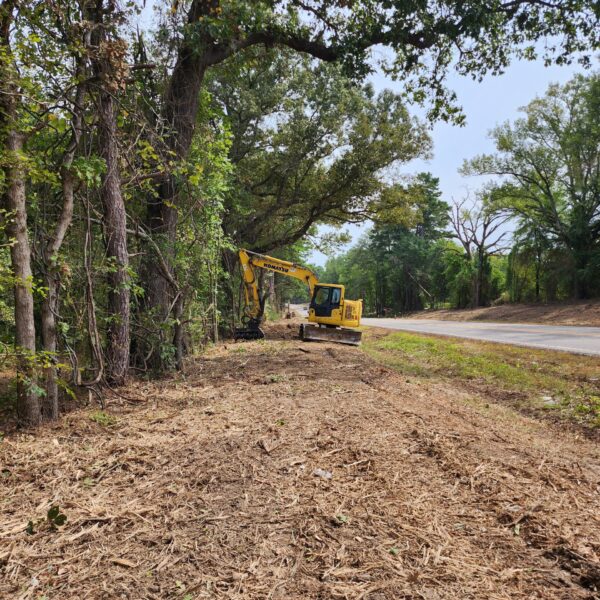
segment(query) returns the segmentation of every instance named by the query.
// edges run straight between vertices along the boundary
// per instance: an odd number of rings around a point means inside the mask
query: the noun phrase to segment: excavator
[[[261,296],[256,275],[257,269],[263,269],[303,281],[308,287],[311,299],[309,307],[308,322],[300,324],[300,339],[307,341],[331,341],[344,344],[359,345],[362,332],[351,328],[359,328],[362,311],[362,300],[349,300],[345,298],[345,289],[344,285],[319,283],[317,276],[313,271],[303,266],[280,259],[240,249],[238,253],[241,266],[244,285],[245,301],[244,317],[245,327],[235,329],[234,339],[257,340],[265,337],[261,327],[263,319],[265,297]]]

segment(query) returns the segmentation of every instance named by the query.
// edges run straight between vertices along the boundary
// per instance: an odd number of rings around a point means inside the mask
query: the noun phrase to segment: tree
[[[376,97],[371,88],[353,86],[336,65],[311,64],[308,59],[284,51],[253,51],[254,61],[238,60],[217,71],[210,87],[217,102],[221,104],[232,133],[231,161],[235,168],[235,180],[229,193],[223,229],[239,244],[264,253],[292,244],[307,234],[316,222],[342,223],[375,217],[388,187],[384,177],[392,167],[428,153],[430,140],[423,125],[411,118],[399,97],[387,91]],[[389,212],[397,207],[389,201],[384,208]]]
[[[404,199],[404,210],[400,210],[401,204],[397,204],[395,210],[381,210],[379,218],[369,237],[369,245],[376,257],[376,274],[381,283],[379,297],[385,304],[379,307],[379,311],[390,308],[395,312],[404,313],[422,309],[426,305],[433,305],[435,301],[432,285],[432,269],[438,258],[438,241],[444,237],[444,231],[448,222],[448,206],[441,198],[439,187],[439,180],[428,173],[421,173],[406,187],[394,186],[393,195]],[[383,207],[389,206],[389,202],[384,200]],[[390,297],[386,299],[386,289]]]
[[[91,44],[92,62],[94,73],[99,82],[97,89],[98,143],[99,153],[106,166],[102,179],[101,194],[103,209],[103,222],[107,256],[110,262],[108,276],[108,303],[109,321],[107,351],[107,377],[110,382],[121,385],[125,382],[129,368],[130,338],[130,282],[126,211],[121,186],[120,152],[117,132],[118,94],[124,89],[128,68],[126,60],[127,44],[116,34],[116,27],[123,16],[115,13],[115,3],[110,0],[106,4],[101,0],[90,6],[90,17],[95,26],[92,33]]]
[[[548,290],[545,284],[548,269],[557,270],[555,264],[549,264],[549,256],[554,244],[548,239],[544,233],[536,224],[529,221],[522,221],[520,225],[516,230],[514,236],[514,244],[509,256],[507,279],[507,290],[511,301],[516,302],[531,300],[541,302],[543,291],[545,299],[549,299]]]
[[[460,201],[455,201],[451,211],[451,222],[455,237],[462,245],[467,263],[474,265],[472,304],[473,308],[487,305],[491,299],[489,285],[489,276],[490,272],[489,257],[505,249],[502,245],[509,232],[503,228],[509,217],[505,214],[482,203],[476,203],[471,206],[467,206],[467,199]]]
[[[498,153],[494,155],[479,156],[465,164],[464,172],[481,175],[498,175],[506,179],[493,187],[493,202],[533,228],[540,229],[549,240],[555,240],[565,248],[571,258],[573,269],[572,286],[574,298],[586,298],[591,294],[600,273],[597,268],[600,249],[600,112],[600,75],[596,73],[587,77],[577,76],[565,86],[550,86],[545,96],[536,99],[523,109],[525,117],[498,127],[492,133]]]
[[[7,219],[6,230],[11,246],[11,257],[14,293],[15,342],[18,359],[17,390],[17,410],[20,422],[25,425],[36,426],[41,423],[42,417],[38,389],[35,379],[35,357],[36,349],[31,251],[28,230],[26,198],[26,162],[23,153],[25,134],[21,111],[20,79],[11,44],[10,28],[14,18],[15,1],[5,0],[0,5],[0,141],[2,177],[0,189],[4,214]]]
[[[19,65],[21,76],[27,76],[29,97],[28,113],[35,125],[35,134],[28,140],[27,151],[30,161],[36,168],[29,170],[30,196],[41,198],[34,208],[29,207],[29,214],[36,222],[34,242],[34,275],[41,281],[43,290],[39,317],[45,376],[45,392],[41,399],[42,416],[49,420],[57,418],[59,409],[59,381],[57,368],[59,347],[58,334],[63,267],[61,251],[73,218],[76,188],[79,182],[74,167],[85,125],[86,101],[88,74],[86,66],[90,32],[72,23],[80,20],[81,14],[77,7],[70,7],[74,12],[46,10],[33,6],[26,10],[21,8],[15,34],[27,59]],[[39,81],[39,72],[46,73],[46,80]],[[48,101],[52,101],[51,109],[47,111]],[[31,101],[32,96],[36,97],[37,103]]]
[[[7,23],[2,54],[3,81],[10,91],[1,95],[13,104],[2,116],[10,114],[7,124],[22,135],[18,152],[9,150],[2,153],[7,206],[12,206],[6,228],[21,266],[14,269],[16,292],[30,295],[32,322],[40,322],[41,352],[36,353],[35,330],[32,323],[28,337],[33,340],[27,347],[16,341],[22,359],[19,366],[20,388],[37,397],[27,401],[32,411],[19,411],[22,424],[37,424],[41,418],[53,419],[58,416],[59,375],[57,368],[60,353],[58,330],[67,323],[60,321],[60,293],[64,276],[70,269],[62,254],[63,245],[73,219],[76,192],[86,178],[90,165],[78,156],[80,141],[92,121],[87,116],[87,91],[92,81],[97,86],[103,75],[97,70],[95,80],[87,65],[100,57],[91,50],[92,31],[97,32],[83,16],[90,4],[64,3],[59,6],[52,2],[24,3],[3,3],[3,24]],[[128,372],[129,326],[126,321],[122,331],[127,337],[126,343],[119,345],[109,334],[108,354],[124,348],[126,352],[121,368]],[[22,180],[23,200],[17,212],[10,198],[14,187],[7,183],[18,175]],[[27,324],[21,299],[15,307],[15,326],[18,330]],[[37,386],[36,373],[42,367],[45,374],[45,390]],[[123,220],[122,237],[125,262],[128,257]],[[110,323],[121,322],[123,310],[112,310],[119,317]],[[29,246],[29,229],[33,231],[33,252]],[[79,369],[74,366],[75,380],[79,380]],[[95,346],[99,348],[100,339],[96,334]],[[120,186],[120,173],[115,182]],[[116,133],[116,116],[113,127]]]
[[[328,275],[345,284],[352,296],[364,298],[367,311],[380,315],[388,312],[401,313],[422,309],[426,304],[434,304],[437,290],[433,284],[433,276],[441,257],[440,241],[444,238],[448,217],[448,206],[441,198],[439,180],[426,173],[420,173],[406,186],[395,185],[386,191],[391,198],[382,198],[379,205],[378,220],[373,228],[343,257],[329,261],[327,265]],[[383,210],[387,206],[392,210]]]

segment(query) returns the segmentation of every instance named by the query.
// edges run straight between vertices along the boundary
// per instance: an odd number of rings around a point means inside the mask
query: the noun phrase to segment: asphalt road
[[[531,324],[496,323],[486,322],[459,322],[436,320],[430,320],[381,318],[363,318],[360,323],[364,325],[413,332],[456,337],[524,346],[565,351],[575,353],[600,356],[600,327],[558,326]]]

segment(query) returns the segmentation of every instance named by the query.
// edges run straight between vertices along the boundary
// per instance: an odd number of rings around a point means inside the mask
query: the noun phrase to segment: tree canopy
[[[209,88],[228,122],[233,142],[229,156],[234,166],[235,180],[229,192],[224,221],[225,231],[238,243],[263,252],[294,243],[309,231],[315,223],[342,223],[376,217],[383,201],[391,189],[384,176],[396,166],[428,153],[431,142],[424,126],[410,116],[401,99],[387,90],[376,96],[370,86],[360,87],[351,84],[336,65],[314,64],[305,57],[283,52],[258,51],[250,61],[245,56],[216,72]],[[393,210],[393,203],[387,201],[386,210]]]
[[[572,262],[574,294],[584,299],[597,288],[597,270],[600,262],[600,129],[598,125],[600,112],[600,76],[596,73],[588,77],[577,76],[565,86],[552,85],[543,97],[535,99],[523,109],[524,116],[513,124],[505,123],[491,132],[497,148],[497,154],[477,157],[465,165],[465,173],[502,176],[505,182],[492,186],[492,202],[497,209],[505,209],[518,218],[530,230],[534,228],[551,241],[560,245],[568,251]]]
[[[282,45],[329,62],[341,62],[349,76],[360,78],[375,68],[369,51],[376,45],[390,48],[390,55],[381,61],[381,67],[394,76],[406,82],[406,91],[419,101],[429,98],[432,102],[432,116],[451,117],[456,114],[455,96],[445,85],[450,67],[476,79],[488,73],[501,73],[513,57],[532,59],[542,56],[545,61],[563,63],[576,59],[589,65],[593,50],[598,44],[598,6],[590,0],[541,1],[537,0],[497,0],[454,2],[439,0],[429,2],[397,0],[361,0],[333,2],[320,0],[291,0],[248,2],[233,0],[226,2],[195,0],[188,3],[178,1],[175,19],[186,22],[181,36],[190,53],[206,53],[204,63],[212,65],[243,49],[257,44]],[[540,39],[546,42],[541,52],[536,44]]]

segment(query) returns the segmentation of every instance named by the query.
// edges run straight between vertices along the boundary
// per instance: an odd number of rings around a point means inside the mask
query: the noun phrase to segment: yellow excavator
[[[256,275],[256,269],[263,269],[300,280],[305,282],[309,289],[311,299],[309,307],[308,322],[300,325],[300,339],[307,341],[330,341],[358,346],[361,338],[361,332],[350,328],[359,327],[362,313],[362,300],[351,301],[345,298],[345,289],[344,285],[319,283],[317,276],[312,270],[288,261],[240,249],[238,253],[241,266],[245,292],[244,327],[236,329],[234,338],[250,340],[264,338],[264,332],[260,329],[263,320],[265,296],[261,296]]]

